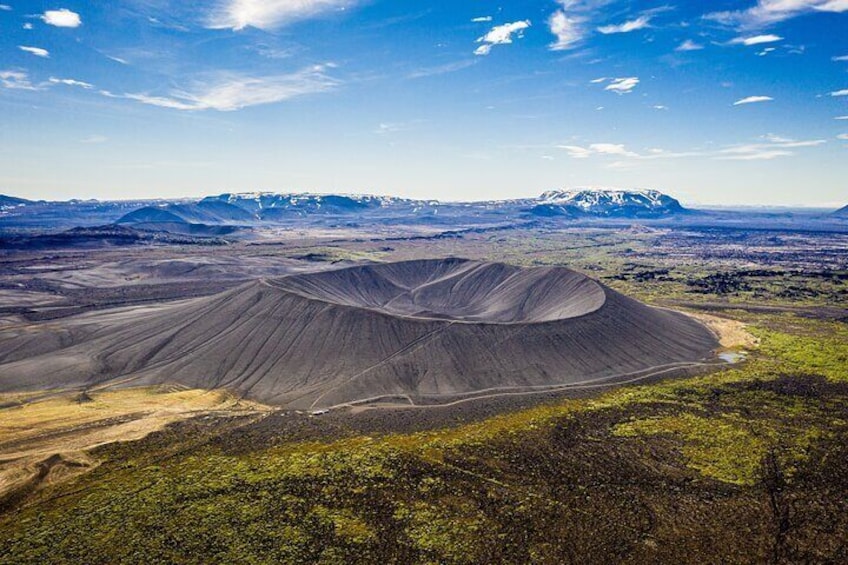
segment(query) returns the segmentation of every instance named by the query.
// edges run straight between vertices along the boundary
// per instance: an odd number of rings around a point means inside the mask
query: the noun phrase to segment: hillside
[[[204,389],[229,389],[261,402],[304,409],[382,399],[418,404],[441,403],[480,393],[552,387],[610,378],[704,360],[718,344],[707,328],[681,314],[642,305],[571,270],[558,267],[524,269],[501,264],[448,259],[383,264],[253,282],[222,294],[110,322],[94,331],[95,318],[81,326],[70,321],[62,339],[32,341],[29,335],[3,342],[0,351],[1,390],[34,390],[53,387],[88,387],[117,380],[135,385],[173,383]]]

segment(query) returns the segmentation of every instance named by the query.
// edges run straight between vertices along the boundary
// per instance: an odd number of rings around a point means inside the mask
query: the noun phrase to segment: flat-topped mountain
[[[303,409],[316,409],[383,399],[419,404],[438,404],[474,395],[533,390],[599,380],[703,360],[718,344],[710,331],[684,314],[648,307],[562,266],[529,268],[459,259],[436,259],[361,266],[252,282],[221,294],[136,313],[124,319],[88,317],[83,324],[70,320],[56,338],[28,333],[0,342],[0,391],[71,387],[86,388],[97,384],[144,385],[171,383],[209,389],[224,388],[266,403]]]
[[[564,190],[544,192],[531,210],[536,216],[586,216],[628,218],[653,218],[686,212],[679,201],[656,190],[581,189],[577,190]]]

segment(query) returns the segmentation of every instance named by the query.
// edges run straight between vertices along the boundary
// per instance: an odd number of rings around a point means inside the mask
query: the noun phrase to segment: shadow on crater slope
[[[594,380],[707,358],[717,345],[711,333],[697,322],[679,313],[652,308],[615,292],[570,269],[551,267],[525,269],[501,264],[452,259],[379,264],[254,282],[221,294],[126,316],[94,315],[40,336],[10,334],[0,340],[0,390],[27,390],[63,387],[88,387],[107,383],[139,385],[172,382],[200,388],[228,388],[259,401],[298,408],[322,408],[374,399],[395,399],[418,404],[434,404],[480,393],[530,390]]]

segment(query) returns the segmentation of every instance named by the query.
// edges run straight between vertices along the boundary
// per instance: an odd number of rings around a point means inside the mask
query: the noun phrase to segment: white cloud
[[[830,93],[830,96],[835,97],[837,97],[848,96],[848,89],[845,89],[836,91]]]
[[[636,19],[616,25],[609,25],[598,27],[597,31],[603,34],[608,34],[627,33],[643,29],[649,27],[651,17],[647,16],[641,16]]]
[[[772,160],[781,157],[792,156],[793,152],[777,149],[766,149],[759,146],[741,146],[722,151],[722,155],[718,157],[719,159],[730,160],[748,161],[759,160]]]
[[[771,43],[783,40],[784,38],[780,36],[772,34],[766,34],[764,35],[760,35],[748,37],[739,37],[730,41],[731,44],[741,44],[747,46],[757,45],[767,43]]]
[[[8,5],[2,4],[0,4],[0,11],[12,11],[12,7]]]
[[[844,120],[848,120],[848,115],[844,115],[846,116],[838,116],[833,119],[837,120],[841,120],[840,121]]]
[[[414,120],[407,122],[381,122],[373,131],[374,133],[380,135],[386,135],[406,131],[420,124],[422,120]]]
[[[684,52],[701,50],[704,48],[703,45],[698,44],[691,40],[687,39],[678,46],[675,50],[680,52]]]
[[[594,79],[589,82],[592,84],[599,84],[605,82],[610,79],[607,77],[599,77],[601,78]]]
[[[568,152],[569,157],[576,159],[587,159],[592,157],[611,158],[616,160],[607,166],[614,168],[626,168],[635,166],[639,162],[676,159],[705,158],[742,161],[768,160],[795,155],[795,149],[818,147],[828,142],[822,139],[800,141],[769,134],[760,138],[756,143],[739,144],[711,150],[669,151],[659,148],[651,148],[641,153],[630,150],[624,144],[604,143],[594,143],[587,146],[571,145],[560,145],[555,148]]]
[[[33,85],[30,81],[28,74],[26,72],[10,70],[3,71],[0,71],[0,84],[4,88],[22,90],[38,90],[38,87]]]
[[[736,106],[757,103],[772,101],[775,100],[771,97],[767,96],[750,96],[736,101],[733,105]]]
[[[585,159],[596,155],[622,157],[639,158],[638,154],[628,150],[623,144],[603,143],[593,143],[586,147],[571,145],[561,145],[556,148],[565,150],[571,158],[578,159]]]
[[[48,50],[42,48],[29,46],[19,46],[20,50],[30,53],[33,55],[43,58],[49,58],[50,55]]]
[[[746,28],[759,28],[805,14],[816,12],[825,12],[838,13],[848,11],[848,0],[759,0],[755,6],[747,10],[718,12],[705,16],[709,19],[729,25],[734,25]]]
[[[606,91],[611,91],[620,94],[630,93],[639,83],[640,79],[637,77],[627,77],[623,78],[618,78],[612,79],[610,83],[605,88]]]
[[[570,49],[576,46],[584,37],[586,32],[584,27],[585,19],[578,17],[569,16],[562,10],[558,10],[552,14],[548,20],[549,28],[552,34],[556,37],[556,41],[550,45],[550,49],[554,51],[558,51]]]
[[[530,20],[523,20],[493,27],[489,32],[482,37],[478,38],[476,42],[482,44],[473,52],[477,55],[488,55],[494,45],[512,44],[513,34],[519,38],[523,36],[523,31],[531,26]]]
[[[762,57],[766,56],[770,53],[775,51],[775,48],[768,47],[757,53],[757,55]]]
[[[844,140],[848,141],[848,133],[842,133],[844,134],[839,134],[835,137],[840,140]]]
[[[555,0],[559,8],[551,14],[547,21],[550,32],[556,37],[555,41],[548,46],[553,51],[573,49],[593,31],[589,23],[601,12],[601,8],[616,0]],[[649,12],[644,12],[646,18],[650,18]],[[651,10],[655,14],[658,10]]]
[[[414,79],[430,77],[459,71],[474,65],[478,61],[474,59],[464,60],[433,67],[426,67],[417,69],[411,72],[407,76],[407,78]]]
[[[586,159],[593,155],[593,153],[590,149],[579,146],[567,145],[562,145],[557,148],[567,151],[570,157],[576,159]]]
[[[86,89],[91,89],[95,86],[86,82],[80,81],[73,79],[61,79],[52,77],[48,79],[50,84],[59,85],[71,86],[78,87]]]
[[[628,157],[638,157],[638,154],[628,151],[623,144],[600,143],[590,144],[589,149],[597,154],[606,155],[610,155]]]
[[[481,17],[476,17],[471,20],[471,22],[477,23],[481,23],[490,22],[493,20],[492,16],[483,16]]]
[[[820,140],[797,141],[772,135],[763,136],[764,142],[731,146],[721,150],[716,154],[714,158],[725,160],[751,161],[762,160],[770,160],[795,154],[791,149],[816,147],[825,144],[826,140]]]
[[[568,152],[569,157],[576,159],[587,159],[594,156],[599,156],[603,158],[612,158],[619,159],[607,165],[611,168],[630,168],[640,161],[646,161],[691,158],[709,155],[698,151],[674,152],[656,148],[649,149],[646,153],[641,154],[628,149],[623,144],[603,143],[594,143],[586,147],[571,145],[561,145],[556,147]]]
[[[326,66],[314,66],[292,74],[265,77],[225,76],[210,84],[201,84],[191,90],[175,91],[166,96],[158,96],[141,93],[124,95],[123,97],[146,104],[172,109],[188,111],[213,110],[224,111],[233,111],[253,106],[280,102],[300,96],[327,91],[336,87],[340,83],[325,74]],[[116,97],[113,93],[103,92],[103,96]]]
[[[57,10],[46,10],[40,18],[47,24],[57,27],[78,28],[82,23],[80,15],[70,10],[64,8]]]
[[[23,29],[26,30],[32,30],[34,27],[32,23],[28,22],[23,24]]]
[[[848,55],[844,55],[846,56],[836,56],[832,57],[832,61],[837,62],[844,62],[848,61]]]
[[[654,105],[652,109],[664,111],[662,110],[668,110],[668,107],[664,105]]]
[[[265,30],[281,27],[296,21],[323,13],[334,11],[342,11],[355,4],[355,0],[219,0],[217,7],[207,21],[207,27],[214,29],[226,29],[241,30],[247,27],[253,27]]]

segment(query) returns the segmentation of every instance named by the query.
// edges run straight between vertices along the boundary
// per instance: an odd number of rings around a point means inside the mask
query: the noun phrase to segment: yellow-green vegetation
[[[756,483],[762,460],[770,448],[779,445],[786,451],[786,466],[792,466],[803,458],[811,443],[820,438],[822,432],[816,428],[803,428],[755,419],[747,419],[738,414],[715,417],[702,417],[688,412],[673,416],[642,419],[620,424],[614,428],[613,434],[625,437],[636,437],[640,435],[669,434],[677,436],[683,440],[682,452],[690,466],[706,476],[722,481],[743,485],[752,485]]]
[[[795,372],[826,376],[830,380],[844,382],[848,381],[848,324],[837,322],[816,322],[806,321],[806,323],[795,323],[791,333],[761,330],[764,340],[762,348],[763,355],[772,358],[777,358],[790,365]]]

